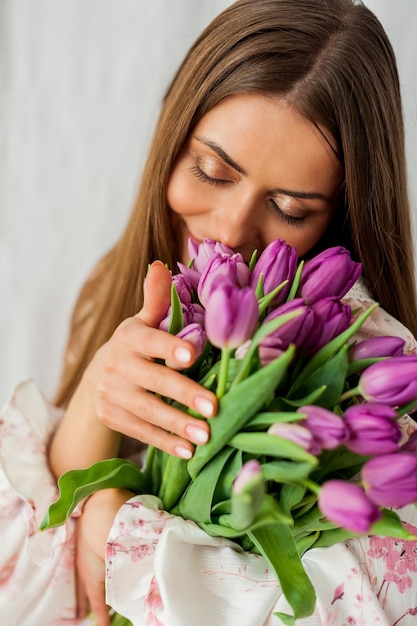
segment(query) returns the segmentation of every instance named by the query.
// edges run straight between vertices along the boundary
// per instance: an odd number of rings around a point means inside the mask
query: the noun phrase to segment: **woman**
[[[170,275],[164,263],[174,270],[177,261],[187,262],[186,238],[216,238],[249,258],[254,248],[261,249],[278,236],[297,248],[299,257],[306,257],[330,245],[344,244],[363,265],[364,286],[349,295],[352,308],[377,300],[385,312],[375,314],[366,327],[370,334],[397,334],[406,338],[408,352],[417,349],[411,333],[417,334],[416,309],[409,207],[407,197],[400,95],[394,54],[377,19],[363,6],[351,0],[239,0],[212,22],[192,47],[167,91],[135,206],[123,236],[101,263],[81,294],[72,320],[71,353],[55,403],[65,411],[56,418],[57,427],[48,446],[48,460],[54,476],[116,455],[125,456],[149,443],[183,458],[191,458],[195,444],[209,440],[209,424],[185,414],[159,400],[153,392],[179,400],[209,419],[217,410],[215,395],[175,371],[191,364],[195,355],[191,344],[156,329],[169,305]],[[110,490],[97,493],[87,501],[78,523],[78,570],[91,606],[100,626],[108,623],[103,588],[105,573],[103,558],[106,539],[118,510],[117,529],[129,515],[123,503],[131,497],[129,492]],[[47,572],[66,587],[57,571],[70,544],[57,537],[56,562],[35,571],[38,578]],[[18,578],[27,580],[27,556],[17,550],[11,552],[11,588]],[[398,602],[398,593],[386,617],[394,622],[414,607]],[[48,473],[43,501],[32,505],[41,518],[54,487]],[[118,608],[114,582],[107,573],[107,584]],[[268,613],[274,605],[278,594],[274,583]],[[375,594],[379,620],[386,619]],[[10,510],[18,509],[19,501],[10,497]],[[66,620],[74,619],[69,599]],[[155,363],[153,359],[164,359],[171,368]],[[220,613],[209,624],[228,618]],[[62,606],[53,610],[63,619]],[[78,597],[81,611],[83,590]]]

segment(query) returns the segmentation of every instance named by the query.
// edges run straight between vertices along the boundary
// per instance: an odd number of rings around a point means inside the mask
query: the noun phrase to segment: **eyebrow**
[[[238,164],[215,142],[211,141],[199,136],[195,136],[195,139],[204,145],[210,148],[227,164],[243,175],[247,176],[247,172]]]
[[[213,150],[224,162],[243,175],[247,177],[247,172],[226,153],[217,143],[199,136],[195,136],[195,140]],[[330,203],[331,199],[325,195],[318,192],[300,192],[278,188],[273,190],[271,192],[285,195],[293,198],[300,199],[321,200]]]

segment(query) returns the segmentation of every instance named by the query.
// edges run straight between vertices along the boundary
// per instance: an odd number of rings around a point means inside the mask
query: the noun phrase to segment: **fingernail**
[[[182,445],[176,445],[174,449],[175,453],[180,457],[184,459],[190,459],[193,455],[192,451],[188,448]]]
[[[188,436],[194,443],[199,444],[205,443],[209,440],[209,435],[207,431],[189,423],[185,429]]]
[[[192,356],[191,351],[188,349],[183,347],[179,347],[174,351],[174,355],[177,361],[185,365],[189,364],[191,362]]]
[[[215,412],[215,408],[213,402],[207,398],[198,396],[196,397],[194,402],[196,408],[200,414],[206,417],[212,417]]]

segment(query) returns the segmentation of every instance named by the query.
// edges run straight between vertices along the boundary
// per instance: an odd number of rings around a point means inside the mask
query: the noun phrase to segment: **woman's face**
[[[174,216],[174,225],[180,229],[182,241],[182,262],[188,262],[187,241],[189,236],[198,242],[208,238],[222,242],[249,260],[254,248],[261,252],[273,239],[280,238],[296,248],[299,256],[303,256],[320,240],[331,220],[336,207],[338,194],[344,177],[343,168],[329,145],[333,140],[282,101],[257,94],[243,94],[229,97],[209,111],[194,128],[174,165],[168,186],[167,199]]]

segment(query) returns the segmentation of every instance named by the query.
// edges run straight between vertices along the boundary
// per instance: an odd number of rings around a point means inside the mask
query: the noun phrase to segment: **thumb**
[[[155,261],[151,266],[145,279],[144,286],[144,301],[143,308],[136,316],[151,327],[157,327],[162,320],[166,317],[171,301],[171,290],[172,280],[171,273],[161,261]]]

